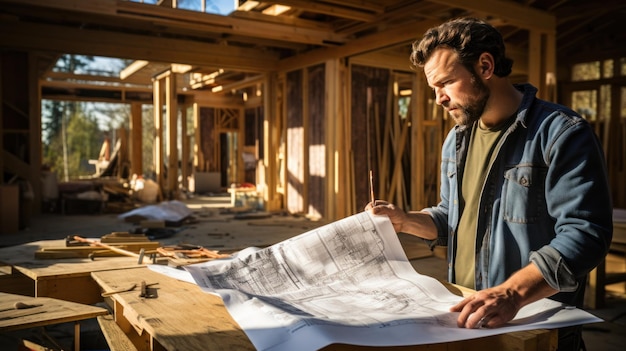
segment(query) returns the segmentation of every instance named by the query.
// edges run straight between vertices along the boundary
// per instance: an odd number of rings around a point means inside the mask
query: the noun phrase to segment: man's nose
[[[443,89],[437,88],[435,90],[435,96],[436,104],[438,105],[442,105],[444,102],[449,101],[449,98]]]

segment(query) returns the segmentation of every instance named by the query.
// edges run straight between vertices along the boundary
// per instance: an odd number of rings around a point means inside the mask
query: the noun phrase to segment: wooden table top
[[[42,247],[61,247],[65,246],[65,240],[43,240],[16,246],[0,248],[0,263],[11,266],[16,270],[20,272],[34,280],[56,278],[60,276],[89,276],[90,272],[97,271],[126,268],[139,267],[137,258],[124,256],[116,257],[98,257],[93,260],[86,258],[58,259],[41,259],[35,258],[35,252]]]
[[[197,285],[172,278],[144,268],[102,271],[91,273],[94,280],[107,292],[124,290],[136,284],[136,289],[111,295],[116,304],[116,317],[120,314],[128,321],[139,335],[146,332],[166,350],[252,350],[256,349],[240,327],[232,318],[219,297],[203,292]],[[548,349],[556,346],[556,331],[539,330],[517,332],[470,340],[464,340],[447,344],[388,347],[379,348],[337,344],[328,345],[324,350],[413,350],[446,350],[450,349],[481,350],[494,346],[509,349]],[[152,286],[157,297],[153,298],[140,297],[140,287],[142,280],[147,284],[159,283]],[[449,284],[445,284],[454,294],[465,295],[472,292],[467,289],[461,289]]]
[[[65,301],[53,298],[39,297],[33,297],[4,293],[0,292],[0,331],[9,331],[83,320],[98,317],[96,316],[109,314],[106,309],[94,306]]]
[[[103,289],[103,293],[129,288],[135,283],[137,287],[133,290],[112,295],[113,299],[123,307],[123,315],[140,335],[145,331],[167,350],[256,350],[243,331],[230,315],[219,297],[202,291],[197,285],[177,280],[145,268],[113,270],[91,273],[94,279]],[[150,287],[157,297],[151,298],[140,297],[140,285],[143,280],[147,285],[159,283]]]

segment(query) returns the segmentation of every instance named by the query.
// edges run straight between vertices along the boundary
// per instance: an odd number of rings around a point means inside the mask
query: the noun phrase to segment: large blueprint
[[[457,313],[450,313],[448,309],[462,298],[449,292],[438,280],[417,273],[408,261],[395,232],[388,218],[362,212],[263,249],[251,248],[243,250],[231,258],[187,266],[188,273],[168,272],[162,266],[152,268],[182,279],[195,281],[204,291],[221,296],[228,311],[243,329],[258,350],[316,350],[333,343],[381,346],[427,344],[468,339],[515,331],[599,322],[597,317],[576,308],[565,308],[560,304],[548,299],[541,300],[522,309],[510,326],[494,329],[465,329],[456,327]]]

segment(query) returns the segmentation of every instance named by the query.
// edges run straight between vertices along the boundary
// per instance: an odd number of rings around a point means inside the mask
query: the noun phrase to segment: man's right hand
[[[364,209],[375,215],[386,215],[390,220],[396,233],[400,233],[400,232],[417,236],[429,240],[433,240],[437,238],[437,230],[431,217],[428,213],[419,211],[406,212],[393,204],[382,200],[375,200],[374,203],[368,203]]]
[[[375,200],[374,204],[370,202],[365,208],[366,212],[368,209],[372,214],[377,215],[386,215],[390,220],[397,234],[401,231],[403,224],[407,219],[407,214],[403,210],[388,202],[381,200]]]

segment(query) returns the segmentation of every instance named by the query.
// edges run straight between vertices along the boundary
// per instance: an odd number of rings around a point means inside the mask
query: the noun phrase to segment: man
[[[412,63],[423,68],[428,84],[434,91],[436,103],[442,106],[457,125],[448,135],[442,148],[440,204],[420,211],[406,212],[383,200],[367,206],[375,215],[388,215],[396,231],[412,234],[427,239],[430,244],[448,246],[448,280],[478,291],[450,309],[458,313],[458,327],[474,328],[481,327],[496,328],[509,322],[524,305],[546,297],[571,305],[582,307],[587,274],[602,261],[607,253],[612,236],[612,210],[603,152],[595,135],[585,120],[570,109],[535,98],[536,88],[528,84],[512,85],[507,77],[511,73],[512,61],[506,57],[503,39],[497,30],[485,22],[470,18],[453,20],[427,31],[422,40],[413,44]],[[559,350],[579,350],[581,346],[581,326],[559,330]]]

